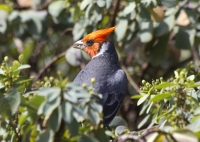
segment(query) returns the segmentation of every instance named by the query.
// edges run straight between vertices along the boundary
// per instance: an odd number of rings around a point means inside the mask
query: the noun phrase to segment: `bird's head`
[[[113,32],[116,27],[117,26],[109,28],[98,30],[87,35],[81,40],[80,40],[75,43],[74,43],[73,47],[76,48],[84,50],[91,58],[95,57],[97,54],[101,52],[101,49],[103,45],[103,43],[109,40],[108,35],[112,32]]]

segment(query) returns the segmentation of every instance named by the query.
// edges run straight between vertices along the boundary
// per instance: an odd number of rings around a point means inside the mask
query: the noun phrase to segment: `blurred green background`
[[[175,69],[185,66],[187,62],[194,61],[195,70],[198,70],[200,37],[200,4],[199,0],[111,0],[38,0],[0,0],[0,62],[2,62],[5,56],[9,56],[9,62],[16,60],[20,54],[24,54],[24,64],[29,64],[32,66],[26,74],[32,76],[36,79],[41,79],[46,76],[55,76],[58,70],[62,71],[62,75],[72,81],[77,74],[89,61],[89,57],[81,51],[72,48],[73,43],[89,33],[96,30],[117,25],[116,30],[110,36],[116,47],[119,57],[121,66],[128,76],[129,83],[126,97],[119,113],[128,123],[131,129],[137,129],[136,125],[139,121],[138,114],[140,108],[136,107],[135,101],[131,100],[129,96],[136,95],[143,79],[148,81],[162,77],[167,80],[173,73]]]

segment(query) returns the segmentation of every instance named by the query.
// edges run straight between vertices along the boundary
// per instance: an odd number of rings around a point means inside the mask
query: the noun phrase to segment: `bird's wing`
[[[104,121],[104,126],[106,126],[110,123],[117,113],[120,107],[125,95],[127,84],[127,79],[126,75],[123,70],[119,69],[121,70],[117,70],[117,72],[112,77],[108,79],[108,86],[109,90],[108,94],[104,94],[107,95],[103,101],[104,106],[103,104]]]

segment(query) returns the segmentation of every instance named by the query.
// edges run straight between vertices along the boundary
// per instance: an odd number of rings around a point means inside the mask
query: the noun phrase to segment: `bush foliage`
[[[189,141],[194,142],[199,141],[200,137],[200,108],[199,104],[200,96],[199,68],[200,22],[200,4],[198,0],[144,0],[140,1],[116,0],[85,0],[79,1],[75,0],[0,0],[0,105],[0,141],[22,141],[26,142],[31,141],[56,141],[105,142],[110,140],[118,142],[129,140],[142,141]],[[114,43],[120,59],[120,65],[127,75],[129,82],[127,94],[121,109],[120,113],[124,120],[120,117],[116,117],[110,125],[110,128],[103,128],[102,121],[102,106],[98,104],[98,100],[103,96],[92,91],[92,86],[80,86],[71,82],[80,70],[89,61],[89,57],[81,51],[72,48],[72,44],[77,40],[81,39],[85,35],[95,30],[116,25],[116,30],[110,37]],[[91,79],[93,85],[96,79]]]

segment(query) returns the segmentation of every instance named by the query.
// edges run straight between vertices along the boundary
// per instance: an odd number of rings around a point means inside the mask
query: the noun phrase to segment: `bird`
[[[115,49],[115,47],[113,43],[108,37],[108,35],[114,31],[116,27],[117,26],[98,30],[91,33],[87,35],[82,39],[74,43],[73,46],[75,48],[80,49],[86,52],[91,58],[91,59],[85,67],[78,73],[73,82],[79,84],[86,84],[87,86],[91,86],[91,79],[94,78],[95,82],[93,86],[93,92],[98,93],[102,94],[102,99],[98,102],[102,105],[103,109],[103,123],[104,127],[109,127],[109,125],[117,113],[124,99],[127,87],[127,77],[124,71],[120,67],[118,55]]]

